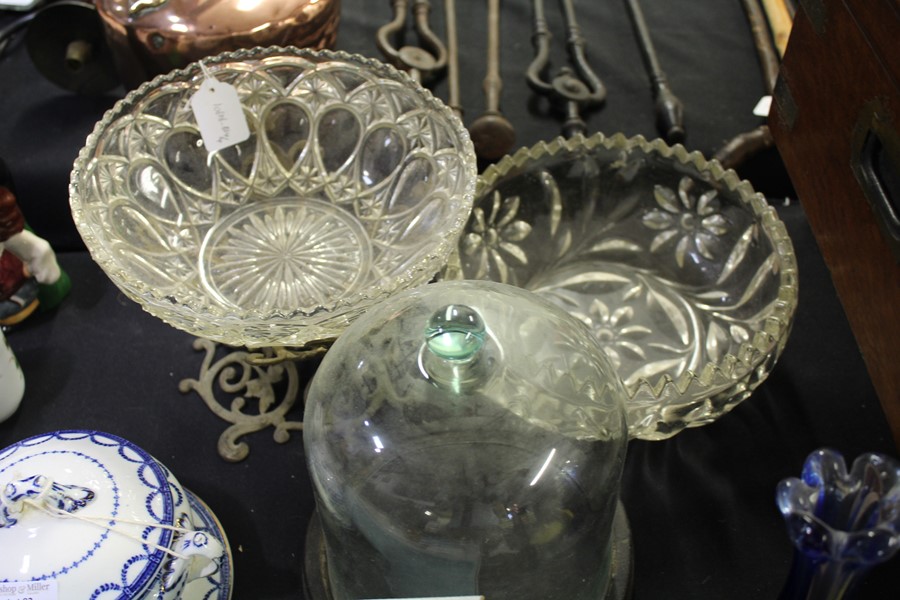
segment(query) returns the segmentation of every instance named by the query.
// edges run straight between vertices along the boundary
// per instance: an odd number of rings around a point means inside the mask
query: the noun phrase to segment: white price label
[[[198,125],[207,152],[212,153],[249,139],[250,133],[246,117],[243,111],[237,90],[229,84],[218,81],[208,74],[197,92],[191,97],[190,104]]]
[[[57,581],[23,581],[19,582],[13,581],[9,582],[0,583],[0,599],[5,600],[57,600]]]
[[[766,95],[761,98],[758,102],[754,108],[753,113],[755,116],[764,117],[768,116],[771,108],[772,100],[772,95]]]

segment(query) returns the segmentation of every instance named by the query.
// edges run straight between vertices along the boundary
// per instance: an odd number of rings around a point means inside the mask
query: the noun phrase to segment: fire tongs
[[[419,38],[420,46],[404,45],[397,49],[391,40],[395,36],[402,40],[406,25],[407,13],[409,4],[408,0],[392,0],[394,17],[392,21],[379,28],[376,39],[377,46],[391,64],[408,72],[413,79],[420,83],[436,76],[447,66],[447,48],[430,27],[429,20],[431,6],[429,0],[412,0],[412,10],[415,22],[415,29]]]
[[[566,23],[566,42],[569,58],[575,69],[566,66],[559,69],[552,79],[544,79],[549,66],[549,57],[552,38],[545,16],[543,0],[533,0],[534,24],[532,40],[536,55],[526,71],[527,82],[536,93],[549,97],[552,102],[563,105],[566,117],[563,126],[563,134],[568,137],[586,133],[586,125],[580,116],[583,110],[601,105],[606,97],[606,89],[602,82],[589,65],[585,56],[585,40],[578,25],[571,0],[560,0]]]

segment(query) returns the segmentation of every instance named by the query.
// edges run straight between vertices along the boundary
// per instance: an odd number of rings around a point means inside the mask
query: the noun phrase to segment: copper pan
[[[220,52],[258,46],[289,45],[322,49],[334,46],[340,14],[340,0],[97,0],[96,4],[104,26],[106,39],[111,49],[120,75],[126,88],[132,88],[156,75],[185,66],[189,63]]]

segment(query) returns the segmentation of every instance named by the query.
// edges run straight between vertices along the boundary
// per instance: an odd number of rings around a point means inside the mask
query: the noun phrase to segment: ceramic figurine
[[[22,212],[19,208],[10,176],[4,165],[0,161],[0,326],[11,326],[20,323],[38,308],[47,309],[53,308],[65,297],[71,286],[69,278],[59,267],[55,254],[47,241],[39,237],[27,228]]]
[[[2,333],[0,331],[0,422],[4,421],[16,411],[22,399],[24,391],[24,377],[15,356]]]

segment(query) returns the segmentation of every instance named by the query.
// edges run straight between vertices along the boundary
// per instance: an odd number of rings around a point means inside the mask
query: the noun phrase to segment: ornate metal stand
[[[269,348],[256,352],[224,346],[208,340],[198,338],[193,342],[194,349],[205,352],[198,379],[183,379],[179,384],[179,390],[183,393],[195,391],[215,415],[231,424],[221,435],[218,442],[218,452],[226,461],[239,462],[249,455],[249,445],[239,438],[270,427],[274,428],[273,439],[280,444],[290,440],[291,431],[302,430],[303,422],[287,420],[288,415],[311,378],[311,373],[301,368],[301,364],[324,354],[332,341],[328,339],[297,351],[281,348]]]

